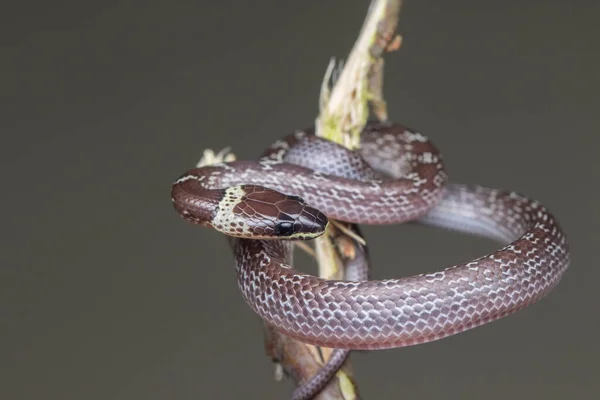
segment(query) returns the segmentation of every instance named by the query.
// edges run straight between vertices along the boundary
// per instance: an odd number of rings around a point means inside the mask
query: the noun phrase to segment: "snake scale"
[[[499,319],[538,301],[559,282],[570,261],[569,246],[562,230],[552,214],[540,203],[515,192],[448,182],[441,155],[428,138],[409,128],[393,123],[371,122],[365,127],[358,151],[351,151],[315,136],[311,130],[299,131],[275,142],[258,161],[235,161],[191,169],[174,182],[172,189],[172,199],[175,209],[187,221],[209,227],[235,238],[235,257],[238,285],[248,305],[267,323],[284,333],[303,342],[338,349],[383,349],[414,345],[440,339]],[[288,263],[294,240],[310,240],[322,234],[331,219],[357,224],[395,224],[414,222],[490,238],[500,242],[502,247],[490,254],[434,272],[394,279],[341,281],[327,280],[299,272]]]

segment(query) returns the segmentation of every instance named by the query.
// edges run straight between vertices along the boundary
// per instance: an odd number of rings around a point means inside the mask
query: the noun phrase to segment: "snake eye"
[[[274,231],[275,235],[280,236],[289,236],[293,234],[294,232],[294,227],[293,222],[287,221],[283,221],[275,224]]]

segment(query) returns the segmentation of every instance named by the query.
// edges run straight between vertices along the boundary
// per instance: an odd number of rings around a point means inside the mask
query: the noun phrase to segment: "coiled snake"
[[[257,161],[236,161],[192,169],[177,179],[171,190],[174,208],[188,221],[210,227],[235,238],[235,257],[239,288],[250,307],[269,324],[288,335],[304,342],[337,349],[381,349],[414,345],[447,337],[506,316],[539,300],[557,284],[569,264],[569,246],[555,218],[539,203],[514,192],[449,183],[439,152],[426,137],[410,129],[392,123],[368,123],[363,133],[360,151],[352,152],[315,136],[309,131],[299,132],[277,142]],[[332,281],[301,273],[287,264],[293,241],[312,239],[324,233],[329,218],[359,224],[396,224],[412,221],[491,238],[503,243],[503,247],[488,255],[435,272],[397,279],[358,281]],[[310,169],[319,164],[321,171]]]

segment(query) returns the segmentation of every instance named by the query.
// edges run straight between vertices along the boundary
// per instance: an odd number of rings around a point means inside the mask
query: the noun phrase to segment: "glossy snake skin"
[[[501,318],[535,302],[548,293],[558,282],[569,265],[569,247],[561,228],[547,209],[539,203],[513,192],[480,187],[448,183],[440,154],[427,138],[416,132],[395,124],[370,123],[365,129],[359,154],[350,154],[347,150],[328,144],[306,132],[300,132],[274,144],[259,162],[239,161],[191,170],[173,184],[172,198],[176,209],[186,220],[224,230],[223,207],[232,212],[232,202],[245,201],[243,185],[268,188],[281,193],[275,202],[300,201],[291,214],[275,206],[276,212],[262,207],[250,211],[237,209],[240,222],[244,213],[274,217],[262,226],[262,241],[244,237],[256,228],[256,221],[231,234],[238,237],[235,252],[239,288],[250,307],[268,323],[288,335],[311,344],[340,349],[381,349],[414,345],[443,338]],[[329,281],[294,270],[288,263],[292,242],[284,240],[273,240],[281,230],[273,213],[291,221],[282,229],[291,239],[308,239],[319,234],[329,218],[360,224],[388,224],[412,221],[496,239],[504,246],[493,253],[466,263],[447,267],[440,271],[402,278],[367,281]],[[308,153],[338,168],[336,173],[327,174],[283,161],[286,156],[301,164]],[[308,234],[294,233],[303,222],[308,226]],[[295,148],[311,150],[294,154]],[[230,195],[229,206],[221,202]],[[379,172],[392,178],[378,178]]]

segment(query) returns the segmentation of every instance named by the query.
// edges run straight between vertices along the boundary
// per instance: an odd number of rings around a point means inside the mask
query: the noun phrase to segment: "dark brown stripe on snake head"
[[[219,209],[219,204],[225,193],[225,189],[205,190],[196,179],[186,179],[181,177],[178,184],[172,186],[172,197],[173,205],[177,212],[187,221],[202,225],[210,225],[209,221],[212,221]],[[200,197],[196,195],[200,190],[204,195]]]

